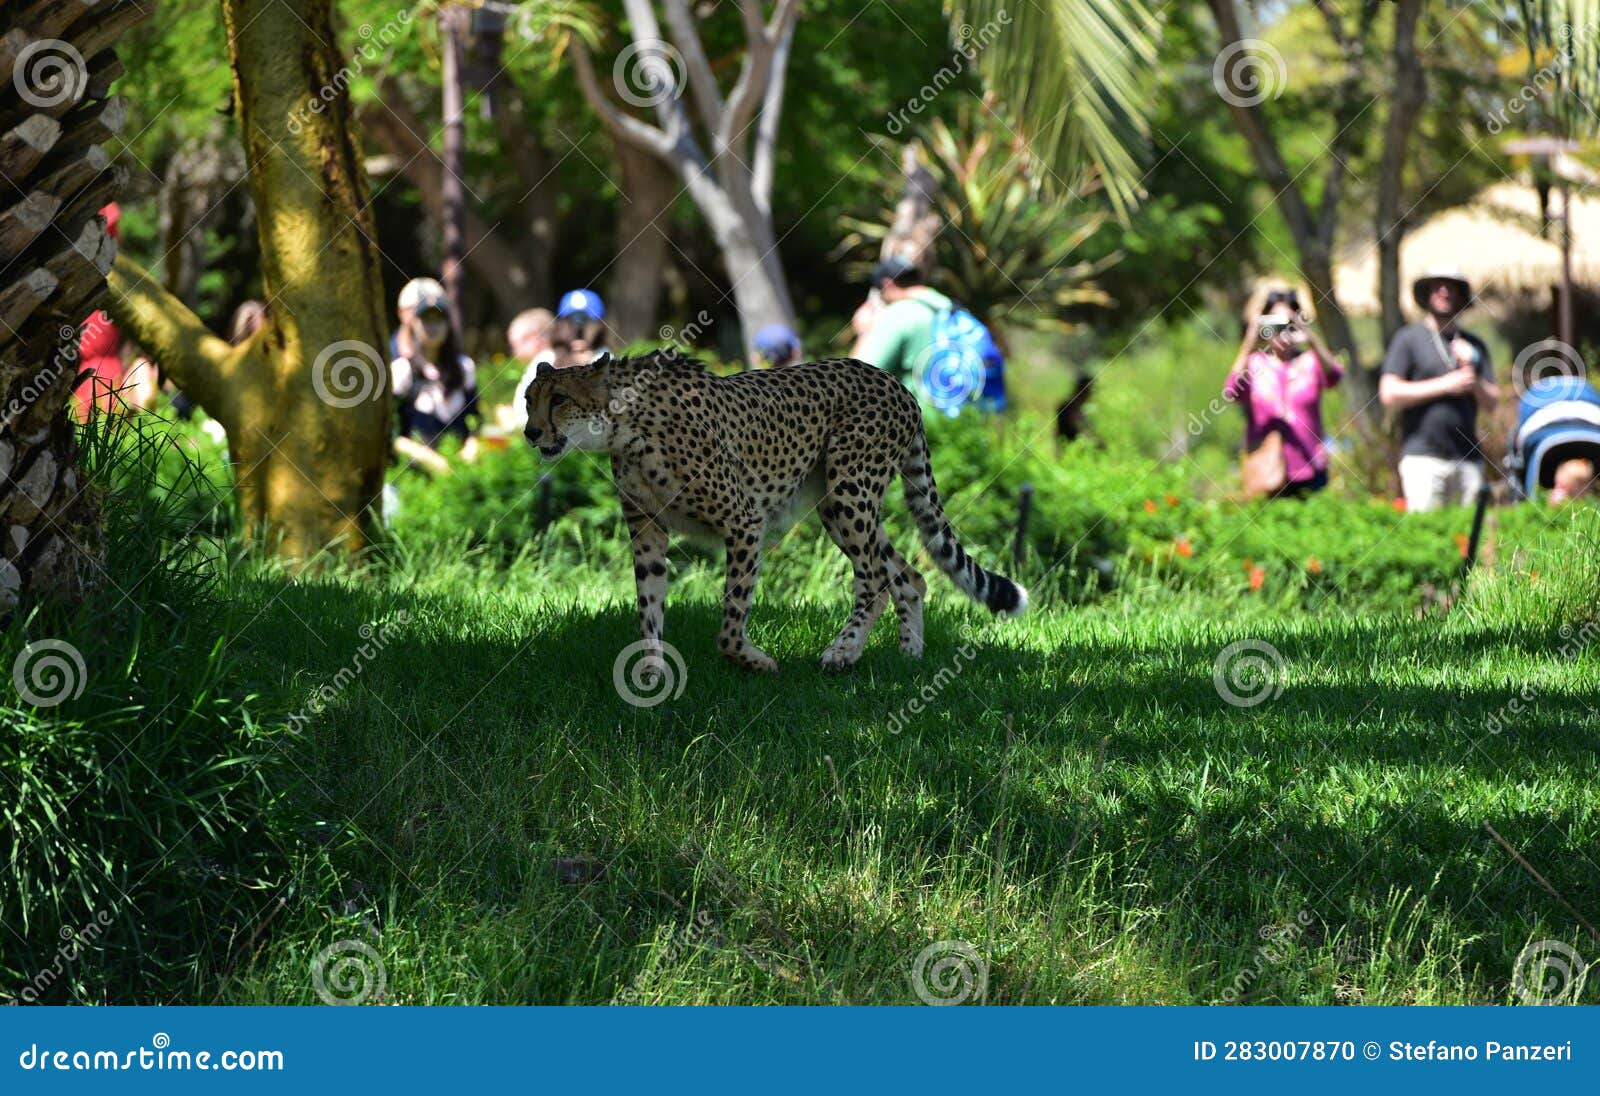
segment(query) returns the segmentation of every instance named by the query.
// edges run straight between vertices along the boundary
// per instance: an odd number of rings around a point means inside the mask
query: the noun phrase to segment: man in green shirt
[[[873,271],[872,282],[883,302],[875,307],[870,300],[857,311],[853,324],[857,338],[850,355],[888,371],[908,383],[911,371],[932,344],[933,320],[936,314],[953,307],[949,297],[923,284],[922,272],[904,257],[890,257],[879,262]]]

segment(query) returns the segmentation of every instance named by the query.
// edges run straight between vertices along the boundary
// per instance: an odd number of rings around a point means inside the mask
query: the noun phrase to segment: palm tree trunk
[[[75,425],[65,411],[79,373],[78,327],[101,302],[115,245],[100,214],[121,179],[101,144],[121,130],[125,113],[121,102],[109,97],[109,85],[122,71],[111,45],[147,9],[129,0],[98,5],[41,0],[11,0],[0,13],[0,137],[0,267],[7,272],[0,293],[0,617],[42,598],[77,600],[99,583],[104,552],[97,492],[81,472]]]

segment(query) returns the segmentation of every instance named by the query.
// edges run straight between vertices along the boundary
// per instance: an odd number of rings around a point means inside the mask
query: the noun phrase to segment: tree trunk
[[[1415,32],[1422,0],[1400,0],[1395,7],[1395,24],[1392,54],[1392,93],[1384,133],[1376,196],[1376,227],[1379,268],[1379,294],[1384,344],[1388,344],[1404,322],[1401,304],[1400,251],[1408,225],[1401,207],[1404,172],[1413,133],[1426,96],[1426,77],[1415,47]]]
[[[368,214],[361,157],[354,140],[328,0],[226,0],[224,6],[238,112],[261,241],[263,286],[271,309],[269,320],[247,343],[230,348],[133,261],[119,257],[112,276],[115,314],[183,389],[227,429],[246,541],[297,562],[310,561],[330,545],[352,553],[371,543],[387,457],[389,398],[378,255]]]
[[[795,325],[795,314],[778,252],[771,211],[777,137],[799,0],[778,0],[768,21],[758,0],[742,0],[739,6],[745,31],[745,52],[733,86],[724,97],[698,31],[698,18],[686,0],[666,0],[665,11],[676,51],[666,47],[652,0],[624,0],[634,51],[625,71],[613,72],[617,92],[634,105],[653,108],[659,124],[650,124],[619,107],[601,87],[592,58],[580,36],[571,48],[581,92],[613,135],[674,169],[708,224],[724,260],[740,320],[746,355],[754,359],[754,333],[767,324]],[[691,102],[705,136],[704,148],[689,117]],[[677,62],[681,62],[688,95],[678,85]]]
[[[1243,83],[1252,71],[1244,64],[1226,64],[1219,71],[1231,113],[1293,239],[1299,256],[1299,270],[1313,292],[1319,317],[1331,348],[1345,356],[1347,402],[1369,426],[1381,422],[1382,412],[1376,398],[1376,376],[1365,368],[1346,314],[1335,293],[1331,257],[1336,237],[1338,206],[1346,166],[1360,128],[1353,123],[1361,108],[1360,49],[1371,15],[1361,16],[1361,34],[1352,39],[1343,31],[1335,8],[1321,7],[1347,67],[1330,109],[1336,125],[1333,139],[1327,147],[1328,161],[1319,210],[1312,210],[1297,182],[1302,173],[1292,173],[1263,115],[1261,89]],[[1207,0],[1220,32],[1224,51],[1244,46],[1235,0]]]
[[[896,205],[892,221],[882,243],[880,258],[901,257],[923,270],[931,269],[934,244],[943,221],[934,208],[938,182],[922,160],[917,142],[913,141],[904,146],[901,153],[902,195]]]
[[[107,91],[122,69],[110,47],[125,29],[145,14],[145,7],[130,0],[98,4],[12,0],[0,15],[0,150],[0,267],[6,271],[0,286],[0,580],[0,617],[44,597],[75,601],[98,584],[105,555],[97,491],[82,478],[74,421],[65,412],[79,372],[78,327],[102,301],[114,245],[99,214],[121,180],[100,143],[121,131],[126,111]]]
[[[655,157],[621,141],[613,141],[621,175],[621,205],[616,231],[617,239],[606,298],[608,302],[608,325],[621,344],[656,338],[659,305],[671,248],[664,221],[678,194],[678,178]]]
[[[404,104],[394,80],[381,81],[378,101],[361,110],[362,129],[400,162],[400,170],[416,189],[431,218],[442,225],[444,218],[443,170],[438,156],[417,136],[428,129]],[[476,283],[494,296],[498,313],[506,320],[528,306],[549,299],[548,258],[544,267],[545,294],[537,292],[533,268],[524,262],[522,257],[495,228],[491,227],[469,206],[465,212],[466,266],[474,272]]]
[[[556,298],[552,269],[557,240],[558,219],[559,164],[542,142],[534,122],[528,118],[520,88],[508,79],[498,84],[501,100],[494,115],[502,146],[517,175],[517,190],[524,195],[521,201],[528,239],[524,249],[527,283],[520,309],[531,306],[545,306]]]
[[[442,47],[441,95],[443,122],[442,227],[443,251],[441,276],[457,332],[464,326],[462,268],[465,251],[465,223],[466,199],[464,183],[465,161],[464,89],[461,68],[463,25],[468,13],[464,7],[447,3],[439,9],[438,18]]]

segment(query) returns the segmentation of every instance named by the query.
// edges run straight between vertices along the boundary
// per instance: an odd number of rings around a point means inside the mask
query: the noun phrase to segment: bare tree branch
[[[770,215],[777,142],[785,95],[786,74],[796,28],[792,19],[786,27],[780,27],[771,73],[758,122],[752,168],[752,193],[757,206],[763,214]]]
[[[718,159],[735,152],[736,144],[742,139],[757,109],[767,97],[778,45],[783,39],[785,28],[791,28],[798,12],[799,0],[780,0],[770,26],[763,24],[759,0],[743,0],[742,9],[746,22],[747,50],[739,77],[728,97],[726,109],[713,141],[713,155]]]
[[[691,91],[702,121],[708,132],[714,132],[724,107],[723,100],[687,0],[666,0],[666,17],[674,42],[684,57]]]
[[[1309,208],[1278,147],[1248,89],[1238,85],[1239,76],[1235,66],[1223,65],[1222,74],[1232,93],[1227,97],[1230,109],[1261,173],[1274,192],[1276,201],[1297,244],[1303,248],[1316,237],[1316,227]],[[1207,0],[1221,33],[1223,48],[1238,47],[1242,40],[1235,0]]]
[[[602,89],[596,76],[591,55],[583,41],[574,38],[572,50],[580,89],[588,103],[613,135],[638,147],[667,159],[672,158],[676,142],[667,132],[627,113],[614,104]]]

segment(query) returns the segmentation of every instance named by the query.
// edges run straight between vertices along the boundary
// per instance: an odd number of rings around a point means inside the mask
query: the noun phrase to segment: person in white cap
[[[442,284],[436,279],[426,276],[411,279],[403,286],[398,296],[397,311],[399,326],[391,333],[390,346],[390,359],[409,358],[416,349],[410,343],[410,328],[415,317],[418,303],[425,298],[429,300],[446,299],[446,293]]]
[[[461,441],[460,458],[470,463],[476,460],[479,448],[474,426],[479,411],[474,360],[461,353],[443,289],[430,279],[419,279],[405,287],[411,293],[403,294],[398,311],[411,317],[403,324],[398,341],[401,352],[389,365],[392,391],[398,409],[400,429],[394,440],[395,454],[437,474],[451,471],[448,463],[437,449],[444,436],[456,436]]]
[[[1446,504],[1472,504],[1484,482],[1483,461],[1476,429],[1477,411],[1492,411],[1500,397],[1488,351],[1482,339],[1458,326],[1458,316],[1473,302],[1470,284],[1456,270],[1431,270],[1415,281],[1412,296],[1424,311],[1423,321],[1401,327],[1391,342],[1380,372],[1379,398],[1384,407],[1401,413],[1402,453],[1398,470],[1408,510],[1430,510]]]

